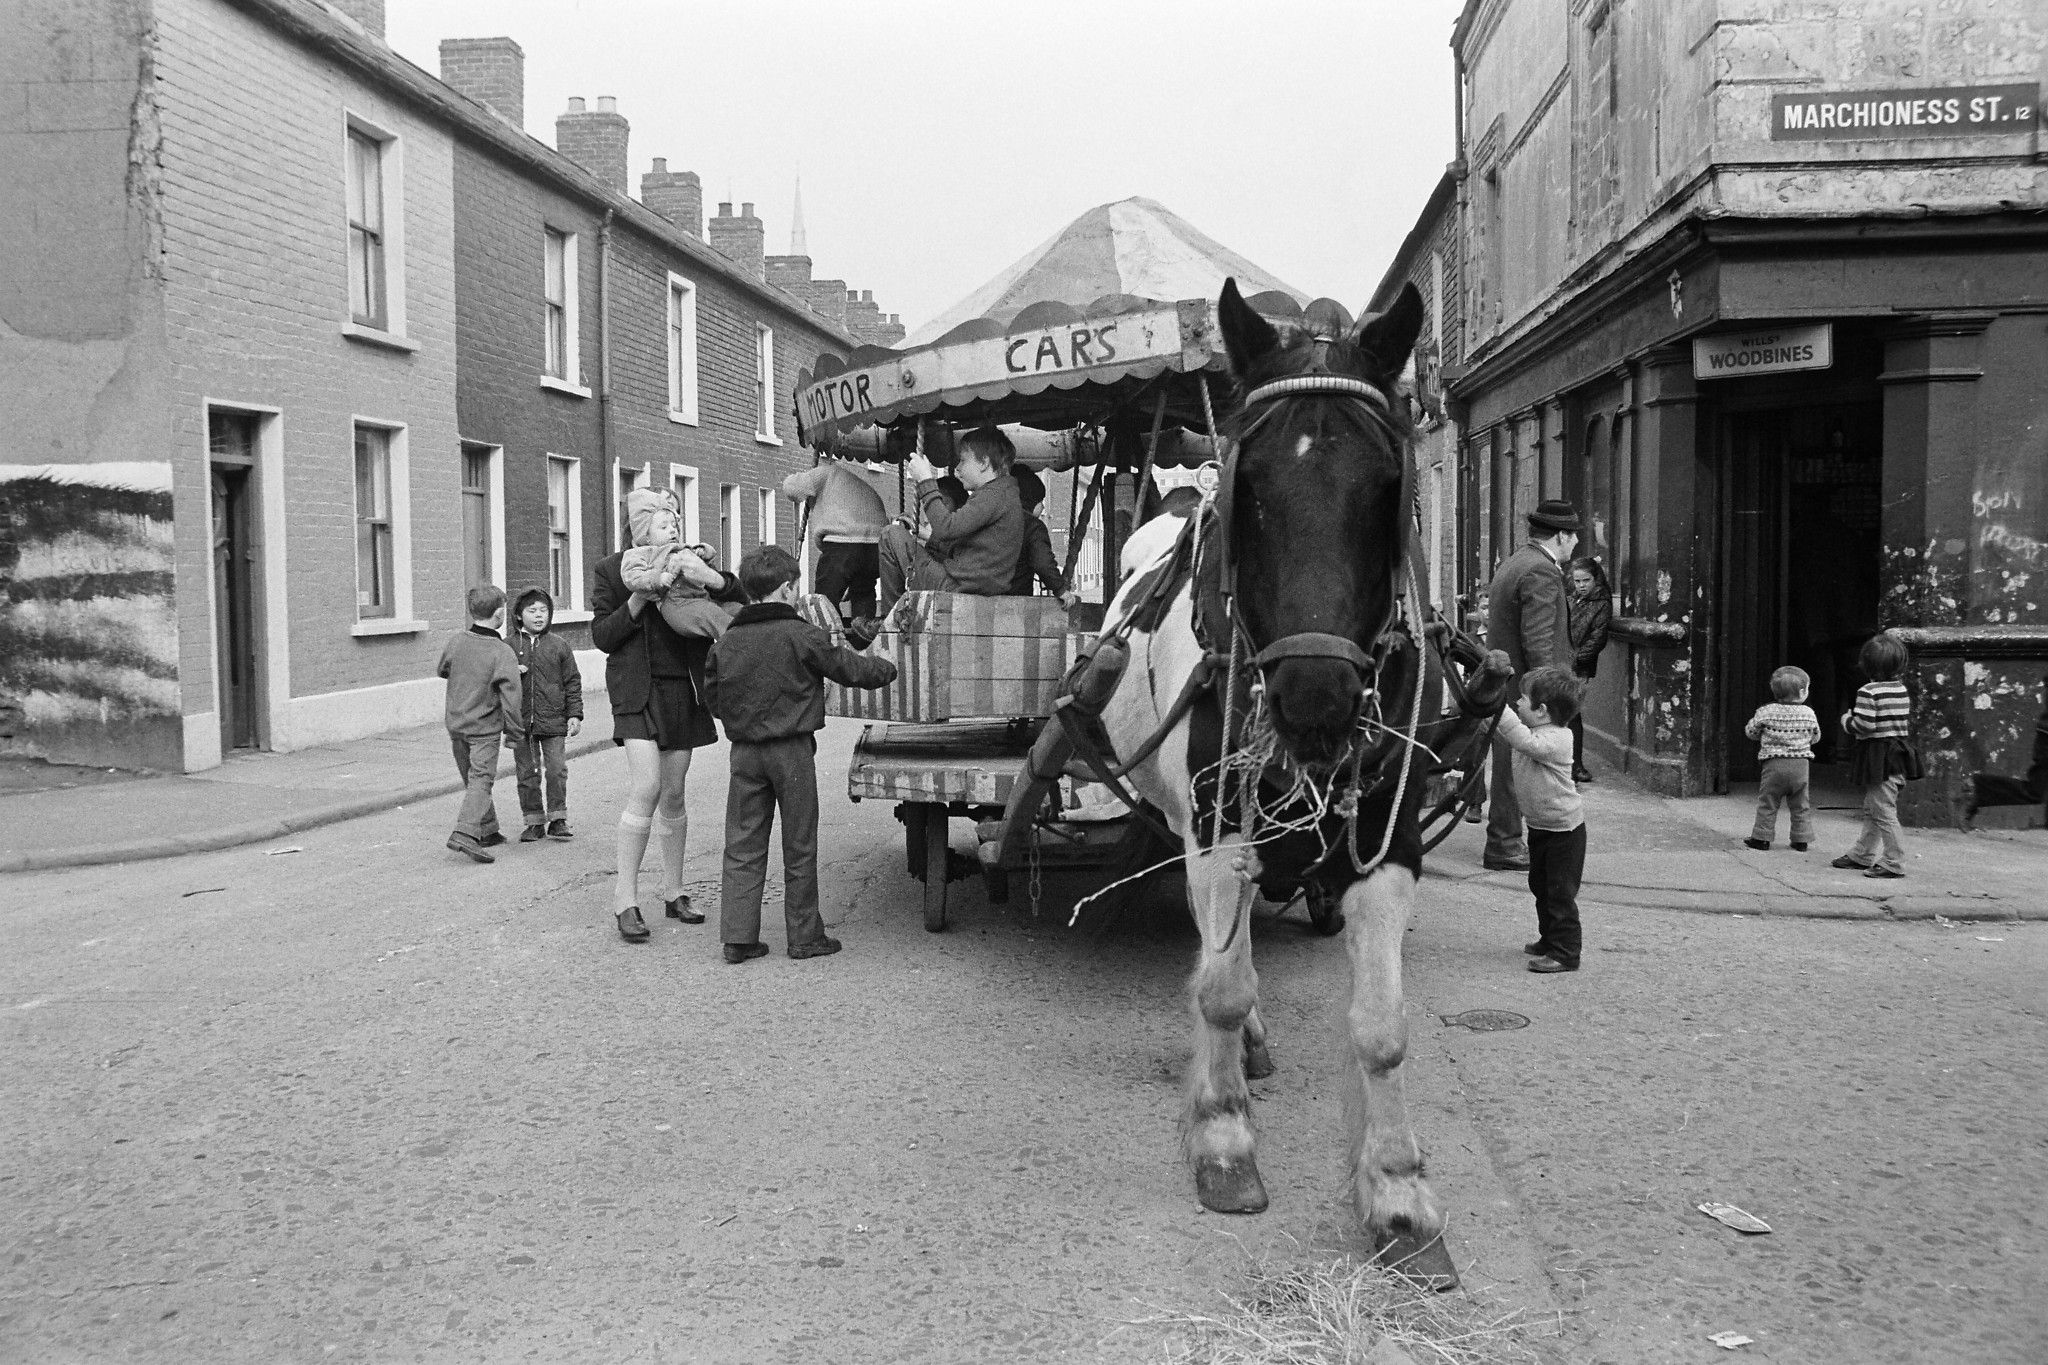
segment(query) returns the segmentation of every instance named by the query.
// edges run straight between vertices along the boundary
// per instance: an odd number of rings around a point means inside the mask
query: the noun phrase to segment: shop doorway
[[[1754,709],[1770,699],[1769,675],[1782,664],[1800,666],[1812,678],[1809,702],[1821,722],[1822,740],[1816,751],[1816,783],[1825,786],[1846,770],[1849,754],[1837,720],[1862,682],[1855,660],[1862,643],[1878,628],[1880,585],[1881,406],[1873,401],[1730,413],[1723,420],[1722,505],[1718,668],[1720,753],[1716,756],[1715,788],[1758,780],[1757,748],[1742,731]]]
[[[222,753],[259,747],[257,676],[256,588],[258,550],[255,541],[255,472],[259,418],[256,414],[216,411],[209,414],[210,493],[214,591],[214,634]]]

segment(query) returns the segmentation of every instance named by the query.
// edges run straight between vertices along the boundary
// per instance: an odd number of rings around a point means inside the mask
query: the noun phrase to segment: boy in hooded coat
[[[573,837],[567,821],[565,740],[579,732],[584,715],[580,673],[571,646],[551,630],[554,603],[548,591],[537,586],[524,590],[515,601],[509,636],[521,670],[526,738],[514,746],[518,792],[525,826],[519,840],[532,843],[545,836],[563,840]]]

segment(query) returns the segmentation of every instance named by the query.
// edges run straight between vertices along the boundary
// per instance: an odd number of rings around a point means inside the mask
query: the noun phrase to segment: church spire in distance
[[[792,212],[789,254],[793,256],[808,256],[806,231],[804,223],[801,192],[801,178],[799,173],[796,178]]]

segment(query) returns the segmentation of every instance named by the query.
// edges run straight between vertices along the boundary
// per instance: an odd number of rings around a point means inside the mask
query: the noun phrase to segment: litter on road
[[[1729,1204],[1709,1202],[1697,1205],[1700,1211],[1729,1227],[1747,1234],[1766,1234],[1773,1231],[1769,1224],[1743,1210]]]
[[[1724,1331],[1708,1335],[1708,1340],[1725,1349],[1733,1350],[1745,1345],[1754,1344],[1752,1338],[1732,1331]]]

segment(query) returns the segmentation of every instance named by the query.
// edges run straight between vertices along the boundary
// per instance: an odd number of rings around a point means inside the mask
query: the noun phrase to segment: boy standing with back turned
[[[1744,842],[1750,848],[1767,852],[1775,832],[1777,807],[1781,801],[1790,807],[1790,846],[1794,851],[1805,852],[1814,835],[1809,789],[1813,745],[1822,737],[1816,714],[1805,704],[1811,680],[1803,669],[1787,665],[1774,670],[1769,681],[1774,700],[1759,708],[1745,727],[1745,735],[1759,742],[1760,774],[1759,800],[1752,833]]]
[[[1529,971],[1542,973],[1578,971],[1583,941],[1576,899],[1582,879],[1586,848],[1586,831],[1581,800],[1572,773],[1573,739],[1568,723],[1578,713],[1584,682],[1565,668],[1549,665],[1530,670],[1522,679],[1522,692],[1513,709],[1502,712],[1496,736],[1510,749],[1513,792],[1528,828],[1528,885],[1535,898],[1540,937],[1525,946]]]
[[[447,641],[436,671],[446,682],[445,718],[457,771],[466,791],[448,848],[482,864],[496,861],[488,849],[507,842],[498,825],[492,793],[502,742],[508,734],[515,744],[524,739],[525,727],[518,658],[499,632],[503,622],[505,593],[493,585],[482,585],[467,591],[470,628]]]
[[[785,549],[765,545],[744,556],[738,577],[750,600],[711,650],[705,672],[706,705],[724,725],[730,748],[730,772],[721,891],[720,927],[725,962],[739,964],[768,952],[759,936],[769,837],[778,807],[781,813],[788,957],[801,959],[837,953],[841,942],[826,935],[818,904],[815,733],[824,726],[824,679],[854,687],[876,688],[895,680],[896,665],[833,644],[829,633],[801,619],[794,605],[801,567]]]

